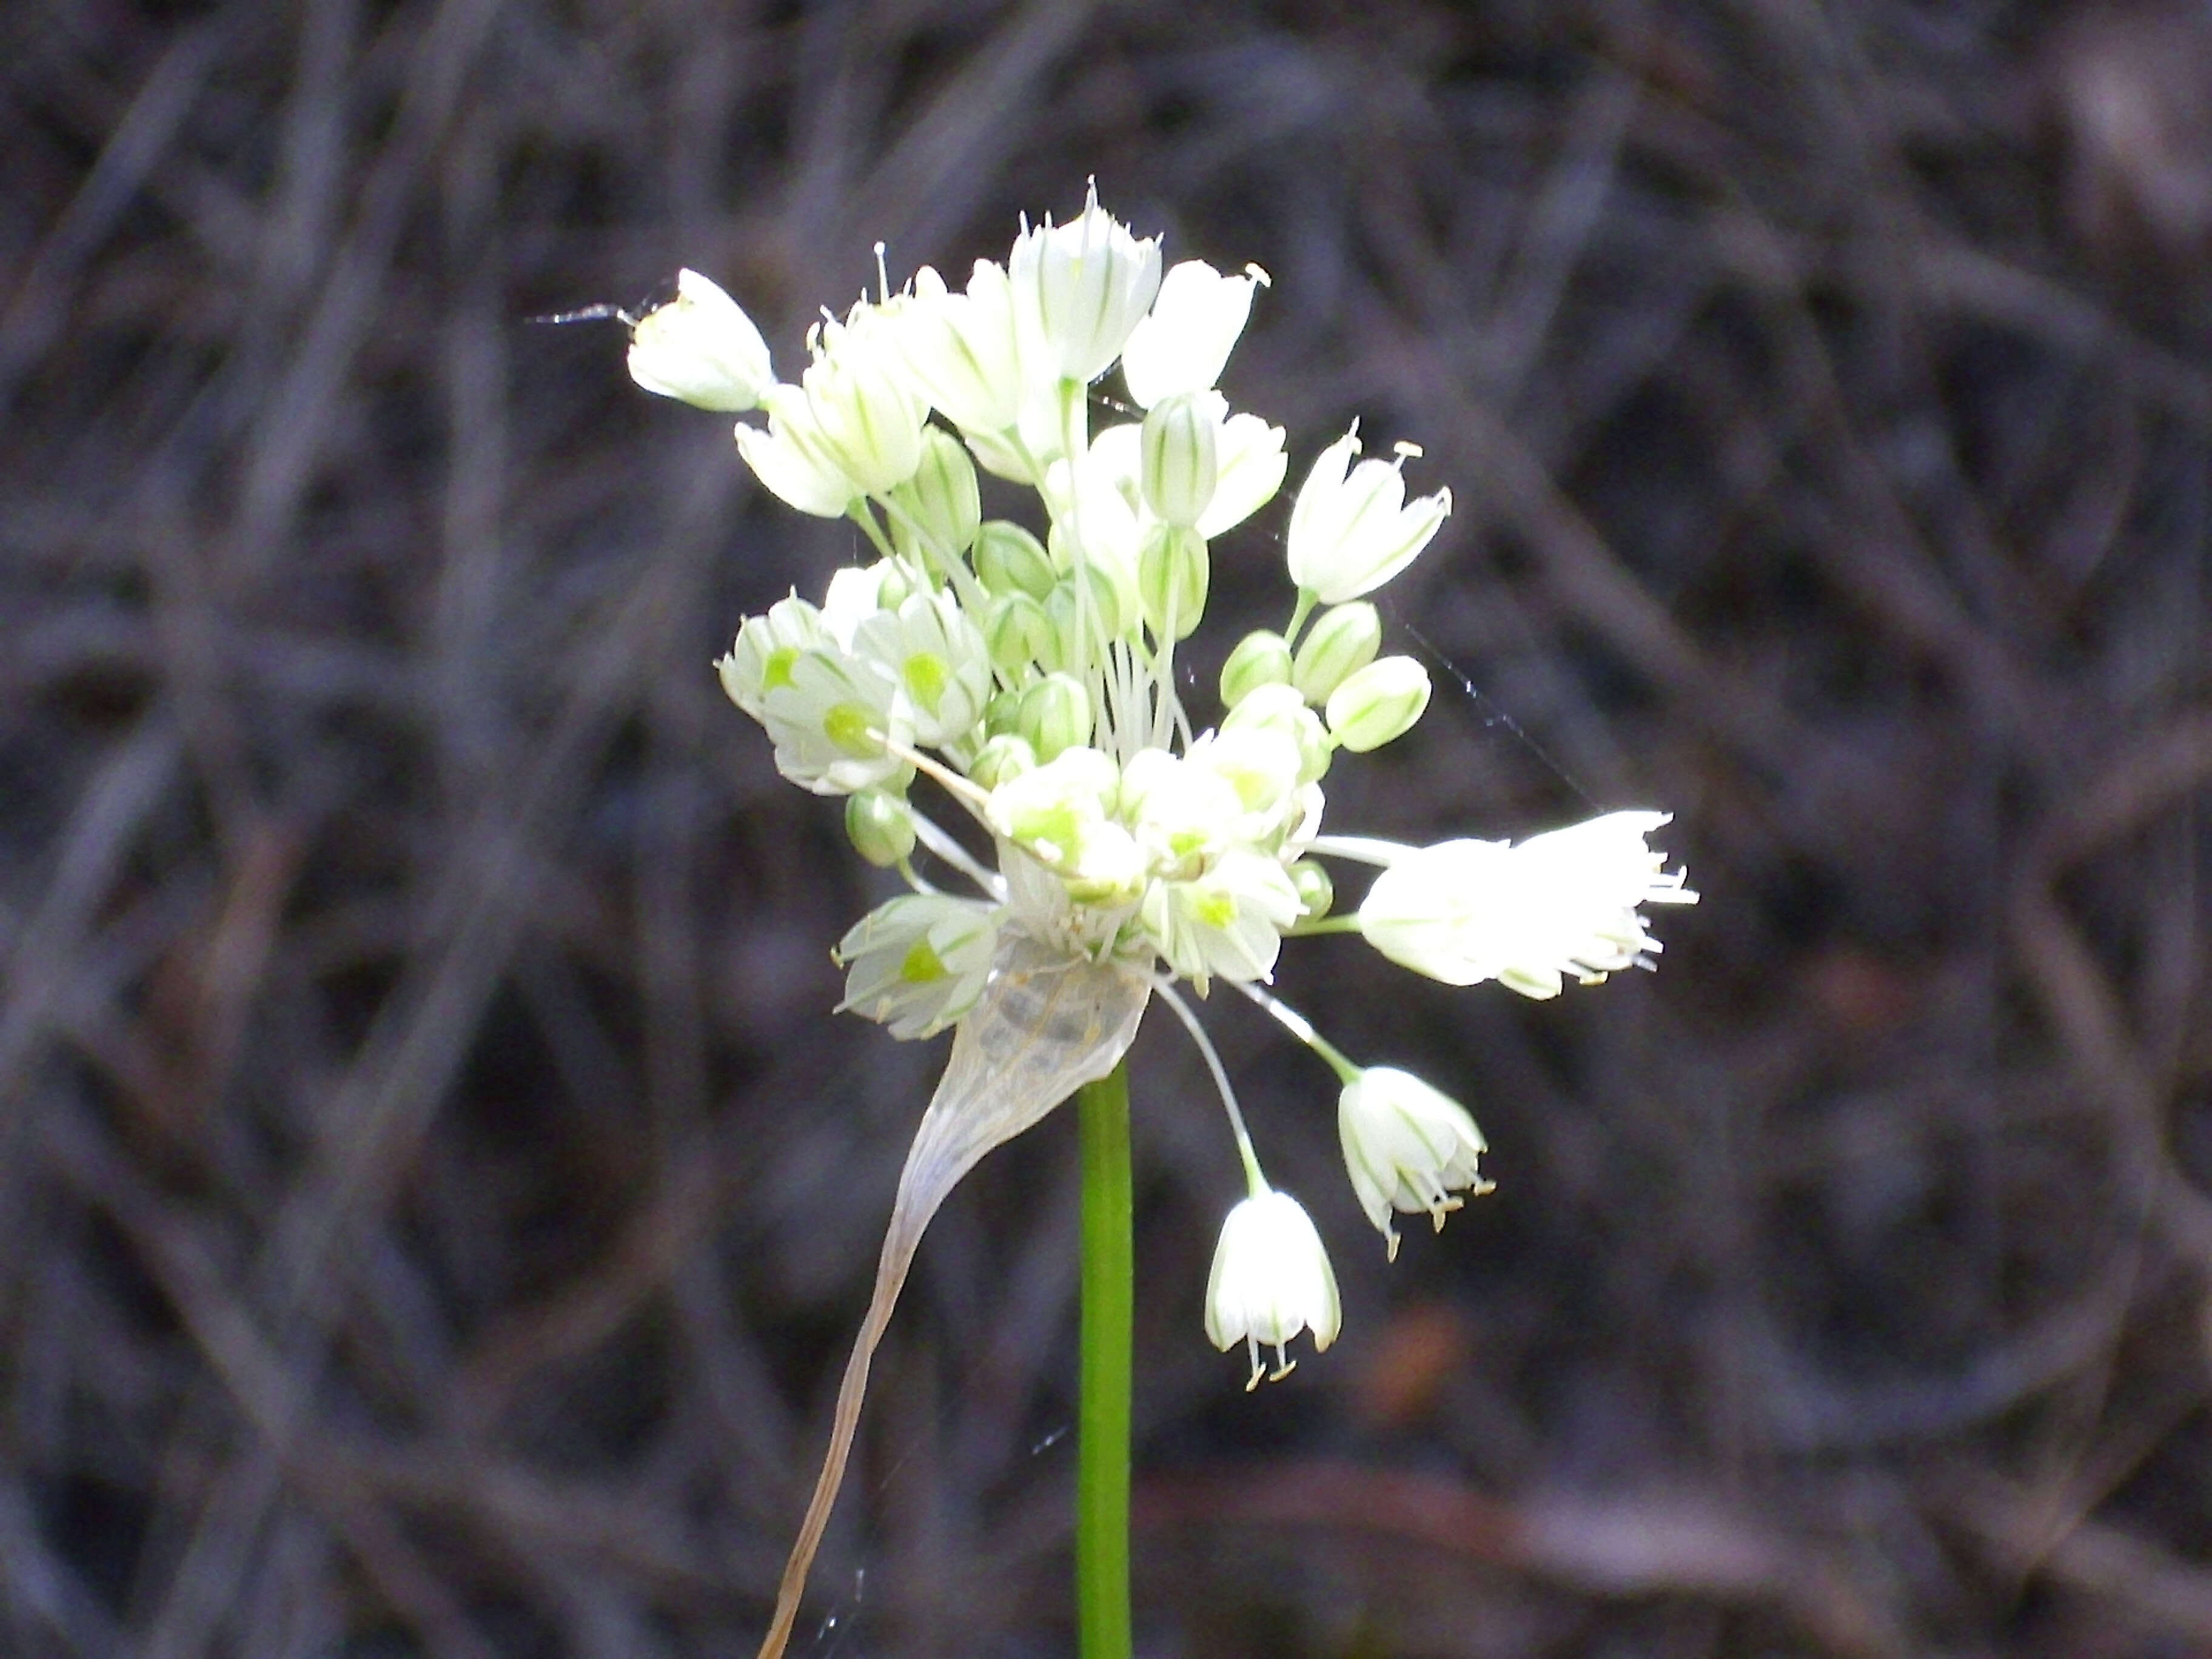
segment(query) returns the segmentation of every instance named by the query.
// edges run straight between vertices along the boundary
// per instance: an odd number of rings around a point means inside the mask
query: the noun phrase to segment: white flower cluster
[[[1457,840],[1424,848],[1323,833],[1323,781],[1338,753],[1372,750],[1407,732],[1427,706],[1431,684],[1419,661],[1381,653],[1381,617],[1365,598],[1415,560],[1450,511],[1449,490],[1407,500],[1402,444],[1394,460],[1363,459],[1357,428],[1327,447],[1307,471],[1289,516],[1285,559],[1296,597],[1286,628],[1244,638],[1223,667],[1219,718],[1194,721],[1177,695],[1174,654],[1205,609],[1212,544],[1271,501],[1286,477],[1284,434],[1216,390],[1265,273],[1225,275],[1194,260],[1163,270],[1159,240],[1139,240],[1093,196],[1077,219],[1023,229],[1005,264],[981,260],[959,291],[931,270],[811,329],[798,382],[775,380],[760,331],[719,287],[686,270],[675,301],[635,324],[629,366],[641,386],[707,409],[765,416],[736,427],[737,449],[763,485],[797,510],[858,525],[878,557],[835,574],[819,605],[794,596],[745,621],[719,669],[729,696],[768,731],[781,774],[814,793],[842,796],[855,847],[913,888],[862,917],[839,944],[849,1008],[915,1038],[960,1024],[999,981],[1009,940],[1145,978],[1200,1033],[1173,986],[1231,983],[1263,1005],[1338,1072],[1344,1160],[1358,1201],[1395,1253],[1395,1213],[1444,1215],[1481,1181],[1480,1131],[1458,1103],[1400,1070],[1354,1066],[1263,989],[1285,935],[1357,929],[1390,959],[1453,985],[1492,979],[1530,997],[1556,995],[1566,974],[1589,983],[1656,953],[1638,907],[1694,899],[1646,844],[1662,814],[1623,811],[1519,843]],[[1267,1183],[1222,1079],[1250,1192],[1223,1227],[1206,1304],[1210,1335],[1250,1349],[1252,1381],[1302,1328],[1325,1348],[1340,1327],[1334,1276],[1306,1212]],[[979,470],[1036,491],[1035,525],[982,516]],[[1325,858],[1381,868],[1353,917],[1335,917]],[[1091,385],[1119,363],[1132,418],[1092,430]],[[975,826],[965,842],[934,823],[912,796],[925,777]],[[917,846],[974,882],[975,897],[941,892],[915,867]]]

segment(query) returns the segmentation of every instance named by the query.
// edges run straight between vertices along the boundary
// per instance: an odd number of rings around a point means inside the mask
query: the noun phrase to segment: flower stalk
[[[1077,1095],[1081,1165],[1081,1236],[1077,1519],[1074,1538],[1080,1659],[1129,1659],[1132,1641],[1129,1569],[1129,1505],[1133,1370],[1133,1259],[1132,1172],[1127,1061]]]

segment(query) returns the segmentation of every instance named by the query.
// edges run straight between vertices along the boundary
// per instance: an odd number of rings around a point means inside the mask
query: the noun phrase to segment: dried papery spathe
[[[1087,962],[1015,934],[1002,941],[994,976],[980,1000],[957,1026],[948,1062],[910,1147],[880,1254],[873,1292],[841,1383],[826,1457],[780,1586],[776,1610],[759,1659],[776,1659],[784,1650],[850,1454],[872,1363],[927,1225],[947,1195],[985,1154],[1034,1124],[1082,1085],[1105,1077],[1128,1050],[1150,998],[1151,978],[1121,963]]]

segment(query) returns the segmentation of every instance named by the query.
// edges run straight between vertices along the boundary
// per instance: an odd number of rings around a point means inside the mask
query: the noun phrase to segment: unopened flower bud
[[[979,489],[975,468],[964,445],[951,434],[933,426],[923,429],[921,458],[914,476],[888,493],[892,539],[901,551],[930,568],[941,569],[966,553],[977,535],[981,520]]]
[[[1158,639],[1187,638],[1198,626],[1206,601],[1209,582],[1209,557],[1206,542],[1194,530],[1170,524],[1154,526],[1147,535],[1139,559],[1139,589],[1146,622]]]
[[[1088,744],[1092,732],[1092,708],[1088,692],[1079,681],[1066,673],[1051,673],[1022,694],[1016,730],[1028,740],[1041,763],[1049,763],[1066,751]]]
[[[628,359],[629,372],[641,388],[708,410],[735,412],[757,408],[763,391],[773,383],[769,349],[757,328],[726,291],[699,273],[686,269],[678,273],[677,299],[649,313],[635,325]]]
[[[1142,491],[1154,514],[1169,526],[1194,526],[1212,500],[1217,480],[1217,415],[1204,395],[1186,393],[1168,398],[1148,410],[1141,428]]]
[[[1255,630],[1241,640],[1224,662],[1220,673],[1219,690],[1224,708],[1235,709],[1255,689],[1266,684],[1291,684],[1294,672],[1292,654],[1282,635],[1270,630]]]
[[[1018,678],[1026,668],[1042,660],[1053,651],[1054,636],[1052,623],[1043,605],[1026,592],[1018,590],[1000,594],[989,600],[982,629],[994,665],[1008,676]]]
[[[1413,658],[1394,655],[1374,661],[1346,679],[1328,698],[1326,713],[1330,731],[1341,746],[1354,752],[1366,752],[1389,742],[1408,731],[1425,711],[1431,692],[1427,672]]]
[[[866,789],[848,798],[845,814],[847,834],[857,851],[872,864],[884,868],[895,866],[910,855],[917,840],[911,807],[903,799],[882,789]]]
[[[968,777],[983,789],[991,790],[1034,768],[1038,764],[1035,752],[1026,739],[1011,732],[993,736],[986,741],[968,769]]]
[[[1126,623],[1121,594],[1109,574],[1096,565],[1089,565],[1079,578],[1073,574],[1055,586],[1045,605],[1054,632],[1051,667],[1063,671],[1078,671],[1091,663],[1103,641],[1119,637]],[[1087,606],[1079,602],[1079,591],[1087,594]]]
[[[1024,526],[1008,520],[994,520],[982,522],[974,542],[974,563],[976,575],[988,591],[995,595],[1018,591],[1042,602],[1049,594],[1060,578],[1042,544]]]
[[[1333,881],[1326,868],[1314,860],[1300,860],[1289,867],[1288,873],[1303,907],[1302,921],[1317,921],[1328,915],[1333,908],[1334,896]]]
[[[1310,704],[1322,705],[1348,677],[1375,660],[1382,638],[1382,622],[1374,605],[1357,600],[1323,611],[1297,650],[1291,680]]]

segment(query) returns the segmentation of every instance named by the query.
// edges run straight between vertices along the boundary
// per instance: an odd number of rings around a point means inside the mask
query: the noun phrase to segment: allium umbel
[[[1391,743],[1418,722],[1431,693],[1427,671],[1410,656],[1381,654],[1382,616],[1363,599],[1402,572],[1435,538],[1451,507],[1449,489],[1406,500],[1406,461],[1360,460],[1356,428],[1313,462],[1287,519],[1286,564],[1295,593],[1285,627],[1247,636],[1221,669],[1219,710],[1187,708],[1175,653],[1202,617],[1218,538],[1268,505],[1286,476],[1284,434],[1216,389],[1265,274],[1227,276],[1194,260],[1162,275],[1159,239],[1139,240],[1091,197],[1075,220],[1024,229],[1005,265],[982,260],[958,293],[931,270],[811,329],[800,381],[775,382],[757,329],[721,289],[686,271],[676,301],[635,324],[630,368],[641,386],[712,409],[760,412],[737,426],[737,450],[764,488],[803,513],[848,519],[877,556],[836,574],[818,606],[794,595],[744,623],[718,670],[731,700],[766,729],[782,775],[812,793],[845,796],[854,844],[911,889],[859,918],[836,947],[848,976],[843,1006],[908,1039],[953,1030],[949,1061],[908,1155],[868,1313],[846,1374],[829,1454],[787,1573],[764,1655],[780,1653],[845,1465],[871,1360],[924,1229],[948,1192],[984,1154],[1119,1064],[1155,994],[1200,1043],[1226,1109],[1248,1194],[1228,1212],[1204,1303],[1208,1335],[1251,1350],[1253,1382],[1291,1370],[1285,1347],[1303,1330],[1325,1349],[1340,1324],[1334,1274],[1307,1211],[1267,1182],[1219,1061],[1182,992],[1226,984],[1259,1004],[1338,1074],[1340,1136],[1354,1199],[1395,1251],[1395,1212],[1447,1213],[1485,1182],[1480,1131],[1457,1103],[1401,1070],[1357,1066],[1264,988],[1286,939],[1355,930],[1390,959],[1454,985],[1492,979],[1533,998],[1655,957],[1640,907],[1695,899],[1647,845],[1663,813],[1617,812],[1517,843],[1456,839],[1425,848],[1324,831],[1324,782],[1335,758]],[[983,519],[977,468],[1036,490],[1030,522]],[[1353,916],[1336,916],[1327,860],[1380,869]],[[1120,362],[1127,404],[1088,392]],[[1264,534],[1227,556],[1266,558]],[[1097,409],[1136,413],[1093,432]]]

